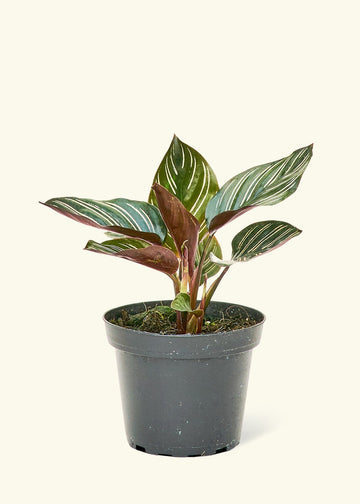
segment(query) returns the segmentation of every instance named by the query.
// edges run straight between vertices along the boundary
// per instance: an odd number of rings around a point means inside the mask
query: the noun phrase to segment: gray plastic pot
[[[120,316],[123,308],[132,314],[144,311],[145,307],[152,307],[159,303],[169,305],[170,301],[153,301],[119,307],[108,311],[104,317],[108,339],[111,345],[115,346],[127,439],[131,447],[147,453],[179,457],[209,455],[223,452],[231,449],[239,443],[248,381],[252,350],[259,342],[265,317],[262,313],[251,308],[219,302],[211,302],[206,313],[212,317],[221,317],[223,313],[232,316],[245,311],[257,320],[257,324],[247,328],[222,333],[198,335],[164,335],[123,328],[109,321]]]

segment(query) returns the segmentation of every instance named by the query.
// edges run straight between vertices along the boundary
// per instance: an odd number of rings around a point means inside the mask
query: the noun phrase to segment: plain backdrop
[[[0,14],[1,80],[1,216],[3,224],[1,254],[1,332],[0,499],[4,504],[83,503],[156,502],[335,503],[359,503],[359,329],[356,317],[359,310],[359,146],[358,1],[194,0],[190,1],[3,0]],[[151,456],[129,449],[125,438],[114,353],[106,339],[101,315],[108,309],[125,303],[171,297],[172,287],[166,276],[136,264],[82,251],[87,239],[102,240],[102,231],[78,224],[38,204],[54,196],[147,199],[152,178],[175,133],[203,154],[218,176],[220,185],[244,169],[288,155],[294,150],[314,142],[314,156],[295,195],[277,206],[256,208],[218,233],[225,257],[229,257],[231,238],[246,225],[257,220],[276,219],[287,221],[304,230],[300,236],[274,252],[234,267],[218,290],[216,299],[257,307],[267,315],[261,345],[254,350],[241,445],[229,452],[210,457],[183,459]]]

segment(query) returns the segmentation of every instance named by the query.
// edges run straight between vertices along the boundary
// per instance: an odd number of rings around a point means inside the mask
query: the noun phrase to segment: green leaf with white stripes
[[[174,135],[172,142],[161,163],[155,175],[153,182],[161,185],[178,198],[188,211],[196,217],[200,224],[200,239],[206,231],[205,212],[206,207],[210,199],[216,194],[219,189],[218,183],[215,174],[205,159],[194,149],[181,141]],[[149,196],[149,202],[157,206],[156,198],[152,190]]]
[[[107,254],[113,255],[123,250],[144,248],[150,246],[148,242],[140,239],[124,237],[116,238],[99,243],[93,240],[89,240],[84,249],[97,252],[101,252]]]
[[[130,239],[115,239],[99,243],[91,240],[86,244],[85,249],[95,252],[122,258],[141,264],[170,275],[176,273],[179,265],[177,257],[171,250],[159,245],[150,245],[142,240]]]
[[[209,202],[206,209],[206,219],[210,232],[213,233],[225,224],[255,206],[262,205],[273,205],[282,201],[295,192],[312,155],[312,145],[296,150],[292,154],[277,161],[254,167],[239,174],[228,181]]]
[[[246,227],[235,236],[232,242],[232,259],[228,262],[211,255],[211,260],[217,264],[224,266],[229,266],[237,262],[244,262],[275,249],[283,245],[292,238],[300,234],[302,231],[286,222],[270,220],[254,223]]]
[[[155,206],[145,202],[132,200],[121,198],[103,201],[73,197],[52,198],[43,204],[66,216],[85,224],[134,237],[138,237],[152,243],[161,244],[166,238],[167,230],[159,211]]]

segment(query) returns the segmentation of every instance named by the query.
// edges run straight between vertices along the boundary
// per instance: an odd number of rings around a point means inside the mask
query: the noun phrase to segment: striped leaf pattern
[[[143,240],[124,237],[120,238],[117,238],[99,243],[93,240],[89,240],[84,249],[111,255],[115,255],[119,252],[123,250],[144,248],[149,246],[149,243]]]
[[[219,189],[218,183],[215,175],[209,164],[195,149],[180,141],[180,139],[175,136],[156,173],[153,182],[161,185],[178,198],[189,212],[193,214],[200,223],[200,238],[206,232],[205,211],[207,205],[210,199],[216,194]],[[157,205],[156,199],[152,190],[149,197],[149,203]]]
[[[138,237],[155,244],[161,244],[166,238],[167,230],[159,211],[155,206],[145,202],[138,201],[121,198],[103,201],[73,197],[52,198],[43,204],[73,219],[86,224],[134,237]]]
[[[223,266],[229,266],[237,262],[244,262],[275,249],[284,244],[292,238],[300,234],[302,231],[286,222],[270,220],[268,221],[257,222],[246,227],[235,236],[232,242],[232,259],[229,261],[223,261],[213,255],[210,258],[216,263]]]
[[[85,247],[86,250],[122,258],[141,264],[162,272],[172,275],[177,271],[179,264],[177,257],[171,250],[159,245],[149,245],[148,243],[137,240],[114,239],[100,243],[90,240]]]
[[[228,181],[209,202],[206,209],[206,218],[209,229],[212,233],[234,218],[255,206],[262,205],[273,205],[280,202],[295,192],[312,155],[312,145],[294,151],[291,155],[277,161],[254,167],[239,174]]]

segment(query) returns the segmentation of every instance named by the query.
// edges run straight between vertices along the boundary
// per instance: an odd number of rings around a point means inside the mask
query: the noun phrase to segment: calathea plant
[[[277,248],[302,232],[287,222],[272,220],[257,222],[242,229],[232,240],[232,256],[230,260],[223,260],[220,246],[215,236],[216,231],[229,222],[255,207],[261,205],[273,205],[282,201],[295,192],[312,155],[312,145],[296,150],[287,157],[251,168],[236,175],[219,188],[215,174],[207,162],[197,151],[174,137],[155,175],[148,202],[120,198],[103,201],[73,197],[61,197],[48,200],[45,205],[69,217],[85,224],[106,230],[109,239],[101,243],[90,240],[84,249],[130,260],[157,270],[167,275],[173,282],[175,297],[170,307],[177,312],[177,333],[199,333],[202,329],[204,313],[218,285],[233,263],[246,261]],[[218,275],[211,283],[209,278]]]

